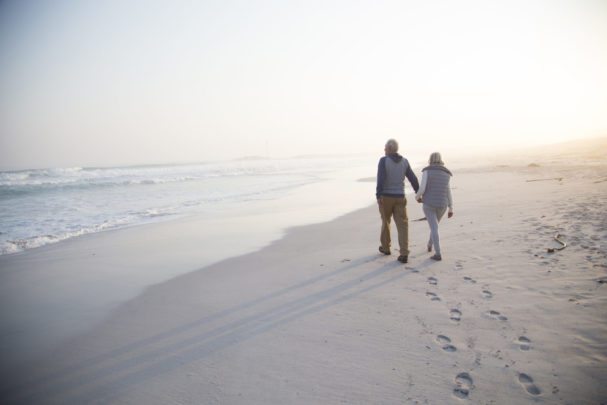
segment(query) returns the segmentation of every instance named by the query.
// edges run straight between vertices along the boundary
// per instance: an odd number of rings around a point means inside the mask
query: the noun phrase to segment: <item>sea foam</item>
[[[9,254],[88,234],[190,215],[215,215],[219,212],[246,206],[254,202],[258,204],[280,198],[300,187],[323,181],[329,173],[348,168],[371,166],[369,158],[353,157],[341,158],[307,158],[276,160],[266,159],[179,165],[161,165],[101,168],[74,167],[0,172],[0,254]]]

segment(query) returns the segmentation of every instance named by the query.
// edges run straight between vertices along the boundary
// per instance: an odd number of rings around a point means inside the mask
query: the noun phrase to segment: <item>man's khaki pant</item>
[[[392,216],[394,217],[394,221],[397,229],[400,249],[400,255],[408,256],[409,252],[408,245],[408,219],[406,209],[406,197],[398,198],[383,196],[381,197],[382,203],[379,207],[382,223],[380,239],[381,245],[384,250],[389,251],[391,247],[390,224]]]

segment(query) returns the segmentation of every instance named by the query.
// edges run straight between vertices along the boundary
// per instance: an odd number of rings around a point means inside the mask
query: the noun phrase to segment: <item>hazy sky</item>
[[[352,0],[257,1],[5,0],[0,1],[0,168],[104,165],[196,161],[253,155],[287,156],[315,153],[382,153],[386,138],[397,137],[405,154],[410,150],[452,152],[464,147],[499,148],[607,135],[607,0],[356,1]]]

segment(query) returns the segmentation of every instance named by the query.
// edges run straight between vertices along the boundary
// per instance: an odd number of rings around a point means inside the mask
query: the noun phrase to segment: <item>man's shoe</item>
[[[403,263],[407,263],[408,261],[408,256],[404,255],[400,255],[398,258],[398,261]]]
[[[379,252],[383,253],[385,255],[391,255],[391,254],[390,250],[388,250],[384,249],[381,245],[379,248]]]
[[[431,257],[432,260],[441,261],[442,259],[441,255],[437,254],[436,254],[432,256]]]

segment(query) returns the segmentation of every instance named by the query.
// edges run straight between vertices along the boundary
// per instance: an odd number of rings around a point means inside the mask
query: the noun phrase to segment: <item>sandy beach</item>
[[[408,265],[378,253],[380,219],[375,204],[330,222],[290,228],[285,236],[262,248],[252,241],[249,253],[197,268],[198,257],[182,253],[180,265],[199,269],[150,286],[125,303],[120,288],[127,289],[129,263],[154,269],[168,253],[151,250],[145,260],[128,256],[159,236],[146,227],[111,232],[1,258],[3,336],[0,397],[5,404],[529,404],[607,404],[607,178],[605,140],[584,148],[565,147],[540,153],[496,158],[495,162],[453,170],[454,217],[440,222],[442,262],[431,261],[425,247],[429,231],[420,206],[409,194],[408,205],[411,256]],[[87,289],[78,300],[95,300],[95,294],[116,294],[116,304],[109,313],[93,311],[86,319],[70,320],[70,308],[78,305],[77,299],[65,302],[64,313],[33,312],[28,322],[39,324],[55,318],[47,334],[25,334],[18,310],[39,301],[45,285],[45,265],[63,274],[65,290],[78,289],[80,284],[95,285],[94,267],[81,272],[94,261],[95,266],[114,269],[116,284],[97,291]],[[166,225],[195,235],[195,227],[184,222]],[[253,234],[256,226],[253,221],[241,225]],[[548,249],[561,247],[555,236],[568,246],[549,254]],[[371,204],[375,185],[368,181]]]

